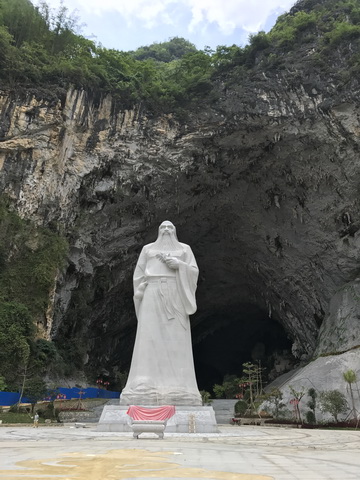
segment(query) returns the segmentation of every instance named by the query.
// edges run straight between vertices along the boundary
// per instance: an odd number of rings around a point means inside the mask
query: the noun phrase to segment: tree
[[[239,388],[240,379],[233,375],[225,375],[223,383],[221,385],[217,384],[214,385],[213,390],[216,398],[228,398],[226,399],[236,398]]]
[[[26,368],[28,362],[30,351],[30,342],[33,336],[35,329],[31,316],[26,306],[16,302],[0,302],[0,374],[4,376],[7,381],[14,381],[18,374]]]
[[[20,393],[19,399],[17,403],[19,409],[20,404],[21,404],[24,393],[28,372],[30,353],[30,348],[27,342],[25,343],[24,341],[23,347],[21,367],[22,367],[22,379]]]
[[[34,409],[37,402],[44,397],[47,391],[47,385],[41,377],[36,376],[28,380],[27,384],[24,389],[24,396],[30,400],[32,407],[32,414],[34,411]]]
[[[269,38],[267,34],[263,31],[261,31],[256,34],[250,34],[249,37],[249,41],[252,48],[255,53],[255,51],[257,52],[266,49],[270,44]]]
[[[2,12],[2,23],[7,26],[9,32],[13,37],[15,46],[20,47],[24,41],[27,41],[34,31],[34,24],[38,15],[35,8],[29,0],[2,0],[1,8]]]
[[[255,400],[262,395],[262,369],[260,365],[257,365],[250,362],[245,362],[247,363],[243,363],[243,372],[245,375],[241,380],[246,382],[249,387],[249,399],[250,415],[256,410]]]
[[[305,390],[304,387],[301,387],[301,390],[297,391],[290,385],[289,387],[290,391],[293,396],[293,400],[290,400],[290,404],[293,405],[294,410],[296,419],[296,420],[300,423],[304,422],[302,420],[300,408],[299,406],[301,401],[305,394]]]
[[[10,58],[14,52],[15,49],[12,45],[13,38],[6,27],[4,26],[0,26],[0,65],[3,69],[6,65],[8,61],[9,63]]]
[[[274,387],[271,390],[267,395],[266,398],[267,402],[273,405],[272,414],[274,418],[279,418],[281,415],[281,410],[285,407],[285,403],[283,401],[282,403],[283,395],[283,394],[280,389]]]
[[[205,48],[205,53],[211,56],[211,63],[219,69],[223,69],[235,64],[235,63],[240,61],[240,59],[244,56],[244,52],[242,48],[235,45],[227,46],[222,45],[217,47],[215,52],[210,51]]]
[[[324,391],[320,393],[319,398],[320,410],[325,413],[326,412],[331,414],[334,418],[336,423],[338,421],[338,414],[344,413],[348,410],[348,406],[347,401],[345,395],[341,392],[337,390],[330,390],[328,391]]]
[[[154,43],[149,46],[144,46],[139,48],[135,51],[131,53],[134,58],[138,60],[142,60],[153,59],[159,62],[163,62],[167,63],[181,58],[185,55],[190,52],[196,52],[197,50],[194,44],[191,43],[183,38],[179,37],[175,37],[166,42]]]
[[[350,369],[343,373],[343,377],[346,382],[347,382],[349,390],[350,390],[350,394],[352,405],[352,409],[350,413],[350,415],[352,414],[355,421],[357,421],[357,413],[358,413],[355,406],[354,392],[353,391],[352,384],[355,384],[357,381],[357,377],[355,371],[351,369]]]

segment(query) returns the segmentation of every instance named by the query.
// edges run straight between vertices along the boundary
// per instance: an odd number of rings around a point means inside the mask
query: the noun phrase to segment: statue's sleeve
[[[183,305],[185,309],[186,314],[190,315],[196,312],[197,307],[196,302],[195,294],[197,286],[197,281],[199,272],[197,264],[191,248],[187,245],[186,251],[185,262],[180,262],[176,277],[177,281],[178,288]]]
[[[138,318],[138,312],[146,284],[145,274],[147,259],[146,250],[144,246],[138,259],[137,265],[136,265],[133,277],[134,298],[134,302],[136,314]]]

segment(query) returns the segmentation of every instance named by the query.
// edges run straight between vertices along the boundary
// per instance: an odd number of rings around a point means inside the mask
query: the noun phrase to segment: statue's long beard
[[[157,239],[154,243],[152,247],[152,249],[154,249],[158,250],[162,252],[167,251],[175,251],[181,249],[181,245],[176,238],[174,234],[164,234],[162,235],[160,234]]]

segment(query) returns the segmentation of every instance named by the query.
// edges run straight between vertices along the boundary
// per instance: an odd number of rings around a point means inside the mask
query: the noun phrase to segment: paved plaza
[[[81,480],[174,479],[266,480],[360,480],[360,431],[312,430],[272,427],[220,426],[220,434],[166,434],[164,440],[160,440],[149,434],[137,440],[129,433],[97,432],[95,424],[84,428],[75,428],[72,424],[58,427],[41,426],[37,429],[29,427],[0,427],[0,480]]]

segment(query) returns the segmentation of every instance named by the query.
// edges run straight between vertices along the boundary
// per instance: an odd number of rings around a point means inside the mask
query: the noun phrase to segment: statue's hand
[[[156,258],[162,262],[162,263],[166,263],[165,260],[166,255],[164,253],[160,253],[156,255]]]
[[[179,260],[175,257],[165,257],[165,262],[168,267],[175,270],[179,269],[179,264],[180,264]]]

